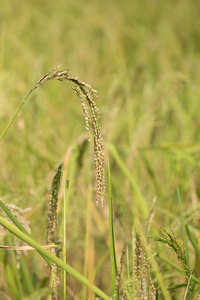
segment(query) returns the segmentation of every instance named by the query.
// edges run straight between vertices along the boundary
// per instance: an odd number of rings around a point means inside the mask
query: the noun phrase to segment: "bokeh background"
[[[192,214],[199,211],[199,170],[200,154],[199,147],[200,125],[199,110],[200,88],[200,2],[191,0],[163,1],[150,0],[132,1],[104,1],[66,1],[60,0],[26,1],[22,0],[16,1],[1,0],[0,21],[0,133],[4,130],[27,93],[44,74],[61,64],[63,68],[71,68],[70,74],[77,76],[98,91],[97,105],[101,112],[101,124],[104,140],[106,177],[109,158],[113,188],[113,198],[115,214],[115,224],[118,260],[125,241],[130,241],[135,215],[145,224],[146,214],[152,203],[153,198],[157,196],[156,210],[152,227],[155,232],[160,225],[166,228],[172,225],[175,232],[180,236],[180,226],[176,187],[178,181],[180,186],[184,211],[193,216],[194,226],[198,224],[198,217]],[[82,142],[86,136],[84,118],[79,100],[73,92],[61,82],[51,81],[38,88],[32,95],[2,141],[0,147],[0,196],[8,203],[13,203],[21,208],[32,207],[31,212],[25,214],[25,218],[29,220],[33,236],[41,243],[45,245],[47,214],[46,216],[48,194],[55,169],[63,158],[65,163],[66,173],[70,180],[67,235],[68,243],[67,259],[76,269],[92,278],[97,285],[108,293],[111,293],[108,233],[108,209],[106,205],[103,211],[95,206],[95,187],[92,143]],[[49,274],[45,265],[36,254],[29,254],[26,258],[29,271],[38,290],[46,286]],[[5,273],[5,253],[1,253],[1,290],[16,298],[17,293],[10,283],[8,273]],[[68,294],[84,300],[84,290],[73,279],[69,278]],[[105,202],[109,197],[106,191]],[[191,252],[192,263],[194,258]]]

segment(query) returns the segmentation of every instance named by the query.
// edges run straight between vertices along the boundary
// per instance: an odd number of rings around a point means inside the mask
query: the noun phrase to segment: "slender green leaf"
[[[22,255],[20,255],[20,268],[23,280],[24,280],[25,286],[28,293],[30,296],[34,291],[35,289],[33,285],[32,279],[30,275],[30,273],[28,269],[25,261]]]
[[[9,265],[7,261],[4,264],[5,273],[5,277],[7,281],[8,285],[9,293],[10,294],[15,297],[14,298],[14,299],[19,300],[20,300],[19,292],[18,289],[16,280],[14,276],[13,270],[10,264]],[[1,297],[1,293],[0,295]]]
[[[179,207],[180,219],[181,223],[181,227],[183,240],[183,244],[186,256],[188,269],[190,272],[189,259],[187,243],[186,230],[185,226],[183,213],[181,200],[179,186],[177,182],[177,192]]]
[[[195,250],[197,255],[200,257],[200,249],[195,239],[191,233],[187,225],[186,228],[187,234]]]
[[[136,201],[135,203],[138,207],[140,211],[144,217],[147,217],[148,213],[148,209],[147,204],[139,188],[138,184],[135,179],[133,175],[128,169],[126,165],[123,161],[114,145],[110,143],[110,144],[107,145],[110,152],[112,156],[118,165],[120,169],[125,176],[129,181],[131,185],[133,192],[134,193],[136,197]]]
[[[23,297],[23,290],[20,277],[19,269],[17,268],[17,264],[16,251],[11,251],[10,253],[12,260],[11,264],[12,268],[12,272],[14,276],[17,286],[18,290],[18,294],[21,300]],[[9,238],[9,243],[12,243],[13,241],[13,235],[12,237],[9,233],[8,240]]]
[[[112,196],[112,188],[110,172],[109,163],[108,164],[108,172],[109,190],[109,222],[110,240],[110,250],[111,264],[112,282],[112,296],[114,295],[116,287],[115,282],[115,280],[117,276],[117,266],[115,248],[114,232],[113,223],[113,215]],[[119,292],[118,290],[116,299],[119,299]]]

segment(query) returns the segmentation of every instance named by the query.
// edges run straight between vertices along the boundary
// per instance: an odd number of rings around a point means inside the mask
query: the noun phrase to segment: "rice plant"
[[[94,158],[96,173],[96,180],[97,184],[96,191],[96,205],[101,204],[102,208],[104,203],[105,188],[104,169],[104,162],[103,141],[101,129],[98,123],[98,119],[100,118],[100,113],[94,100],[94,94],[97,92],[87,84],[81,81],[76,77],[71,76],[68,74],[68,70],[60,70],[57,68],[51,72],[49,72],[40,79],[28,93],[23,101],[1,135],[0,140],[1,141],[5,135],[20,111],[33,91],[37,89],[41,85],[47,81],[52,80],[59,80],[69,85],[80,99],[85,118],[86,130],[90,142],[89,124],[91,124],[94,136]],[[65,244],[63,256],[64,256],[64,261],[59,260],[59,263],[51,260],[41,250],[46,249],[43,248],[35,242],[23,226],[1,200],[1,207],[7,215],[15,224],[19,229],[18,231],[12,226],[3,218],[1,216],[1,225],[2,225],[24,241],[25,241],[30,245],[39,249],[38,252],[43,256],[50,266],[52,270],[50,282],[50,287],[48,299],[59,299],[61,296],[60,288],[61,282],[58,266],[64,269],[64,272],[69,272],[66,262],[66,246]],[[63,172],[64,166],[62,162],[56,171],[53,181],[48,202],[47,225],[47,237],[46,244],[50,246],[51,257],[56,257],[56,246],[59,250],[59,245],[55,246],[51,246],[57,244],[58,235],[58,217],[57,213],[58,203],[58,196],[60,185],[61,176]],[[88,286],[98,295],[106,299],[110,298],[99,290],[80,275],[74,275],[78,279],[87,286]],[[64,293],[63,297],[66,298],[66,276],[64,276]],[[66,222],[64,221],[64,234],[65,232]],[[64,235],[64,245],[65,241],[66,237]],[[91,115],[88,113],[90,108]],[[64,219],[67,218],[64,213]],[[9,247],[6,249],[13,249]],[[61,267],[61,263],[64,267]],[[68,179],[67,181],[66,180],[68,186]]]

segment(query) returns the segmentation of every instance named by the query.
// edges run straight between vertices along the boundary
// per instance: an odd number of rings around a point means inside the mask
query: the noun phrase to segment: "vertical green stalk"
[[[25,261],[21,253],[20,258],[20,269],[22,276],[23,279],[25,283],[25,287],[27,292],[28,292],[28,295],[31,295],[34,291],[34,286],[32,280],[31,275],[29,271]]]
[[[126,252],[127,260],[127,271],[128,277],[128,281],[129,283],[131,279],[130,276],[130,267],[129,269],[130,256],[128,247],[127,245],[126,250],[127,254]]]
[[[63,219],[64,217],[63,224],[63,236],[64,234],[63,241],[63,261],[66,265],[66,212],[66,184],[65,180],[64,163],[63,165],[62,171],[63,173],[63,194],[64,208],[64,212]],[[66,270],[63,270],[63,299],[66,300]]]
[[[111,180],[109,162],[108,164],[108,172],[109,190],[109,222],[110,240],[110,250],[111,264],[112,282],[112,297],[115,293],[116,286],[115,284],[115,280],[117,276],[117,264],[116,260],[115,243],[114,236],[113,219],[113,215],[112,196],[112,187]],[[119,291],[117,291],[116,299],[118,300],[119,298]]]
[[[16,251],[11,251],[10,254],[12,258],[12,271],[14,274],[16,282],[18,289],[19,298],[22,299],[23,297],[23,290],[22,286],[21,281],[19,270],[17,267],[17,264]],[[13,243],[13,236],[9,235],[8,234],[8,239],[10,244],[12,245]]]
[[[15,300],[20,300],[20,298],[17,284],[16,279],[13,272],[13,269],[10,263],[9,265],[6,258],[4,261],[4,271],[5,269],[4,277],[7,281],[8,291],[9,289],[9,294],[13,296]]]
[[[132,279],[131,277],[132,283],[132,299],[130,300],[135,300],[135,226],[134,215],[133,218],[133,222],[131,236],[131,246],[132,262]]]
[[[183,244],[185,252],[188,268],[188,270],[190,270],[189,265],[189,259],[187,243],[186,233],[186,229],[185,226],[183,213],[181,200],[179,186],[177,182],[177,192],[179,207],[180,216],[181,226],[183,240]]]
[[[53,284],[53,274],[52,270],[51,270],[49,282],[49,287],[48,291],[47,300],[52,300],[52,297],[51,288]]]
[[[88,189],[87,204],[85,221],[86,227],[85,234],[85,238],[84,257],[84,275],[91,283],[94,278],[93,259],[94,259],[93,254],[93,246],[92,225],[92,189],[90,188]],[[86,288],[85,288],[82,294],[84,296],[80,299],[87,299],[85,298],[91,299],[95,296],[92,294],[90,289]]]
[[[187,266],[189,272],[190,274],[189,254],[188,253],[187,241],[186,234],[186,229],[184,219],[183,213],[181,200],[179,186],[177,181],[177,192],[179,207],[180,218],[182,234],[184,250],[186,256]],[[191,288],[189,288],[189,299],[191,299],[191,295],[190,294]]]

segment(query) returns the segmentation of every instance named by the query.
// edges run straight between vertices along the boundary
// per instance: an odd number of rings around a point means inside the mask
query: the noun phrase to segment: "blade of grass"
[[[200,249],[196,241],[195,240],[195,239],[191,233],[187,225],[186,228],[187,234],[195,250],[196,254],[200,257]]]
[[[113,215],[112,196],[112,187],[111,180],[109,162],[108,165],[108,172],[109,190],[109,222],[110,240],[110,249],[111,265],[112,283],[112,296],[114,295],[116,287],[115,282],[115,280],[117,276],[117,266],[115,248],[114,232],[113,223]],[[119,291],[118,289],[116,299],[119,299]]]
[[[148,210],[146,202],[138,186],[138,184],[131,173],[128,169],[126,165],[121,158],[118,153],[116,147],[112,144],[111,143],[107,145],[107,146],[112,156],[118,165],[122,172],[129,181],[131,185],[133,192],[135,195],[137,199],[136,205],[137,205],[140,211],[144,217],[147,217],[148,213]]]
[[[21,282],[19,270],[17,266],[17,264],[16,251],[11,251],[10,253],[12,260],[12,271],[15,278],[18,289],[18,294],[21,300],[23,297],[23,290]],[[8,239],[9,243],[13,244],[13,235],[12,237],[9,233]]]
[[[183,240],[183,244],[184,248],[187,261],[187,264],[189,272],[190,272],[189,259],[187,243],[186,230],[185,226],[183,213],[181,200],[179,186],[177,181],[177,192],[179,208],[180,218],[181,224],[182,236]]]
[[[63,262],[66,263],[66,220],[67,220],[66,216],[67,212],[66,209],[66,184],[65,180],[64,163],[63,165],[62,171],[63,179],[63,200],[64,204],[63,221]],[[65,300],[66,298],[66,272],[64,269],[63,274],[63,299]]]
[[[52,300],[52,292],[53,278],[53,273],[51,270],[50,277],[49,284],[47,296],[47,300]]]
[[[135,223],[133,218],[132,232],[131,235],[131,250],[132,254],[131,252],[132,258],[132,278],[131,280],[132,284],[133,296],[132,300],[135,300],[135,289],[136,291],[135,286]]]
[[[22,255],[20,255],[20,268],[23,280],[24,280],[26,290],[29,295],[30,295],[35,291],[31,277],[25,261]]]
[[[8,284],[9,294],[10,295],[11,295],[13,299],[14,296],[14,299],[19,300],[20,300],[20,298],[17,285],[16,280],[14,276],[12,267],[8,263],[7,261],[4,261],[5,278],[6,278]]]
[[[109,299],[111,298],[98,288],[90,283],[88,280],[77,271],[71,267],[67,264],[66,264],[61,260],[57,257],[45,249],[39,244],[34,240],[32,238],[25,234],[7,221],[1,217],[0,218],[0,224],[6,228],[12,233],[19,238],[28,244],[33,247],[41,254],[42,254],[57,265],[57,266],[61,268],[71,275],[80,282],[85,285],[89,288],[97,295],[103,299],[106,300],[111,300]]]

